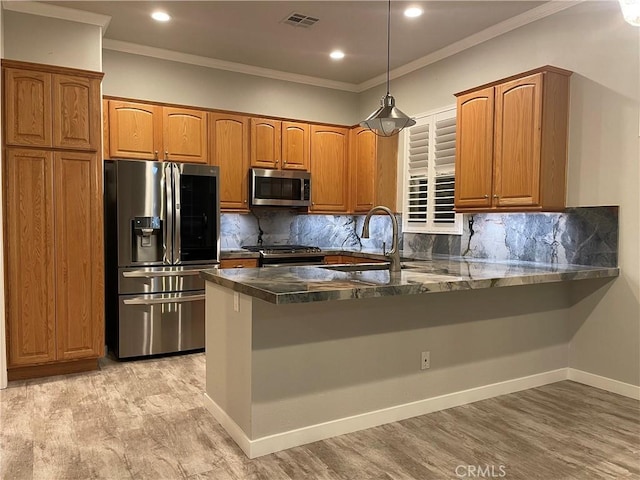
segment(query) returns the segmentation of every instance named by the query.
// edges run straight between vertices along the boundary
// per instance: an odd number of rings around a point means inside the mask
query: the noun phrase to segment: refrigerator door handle
[[[164,263],[173,264],[174,260],[173,255],[174,208],[173,189],[173,174],[172,163],[167,163],[164,167],[165,193],[166,203],[166,226],[164,234],[163,246],[164,248]]]
[[[158,271],[154,272],[148,271],[126,271],[122,273],[122,276],[126,278],[153,278],[175,276],[199,276],[202,270],[198,269],[199,270],[172,271]],[[214,268],[213,264],[210,268]]]
[[[182,264],[181,253],[181,174],[179,165],[173,163],[173,165],[174,211],[173,248],[173,264]]]
[[[196,295],[165,297],[161,298],[154,298],[136,297],[122,300],[125,305],[152,305],[157,304],[178,303],[198,301],[205,299],[205,294],[196,294]]]

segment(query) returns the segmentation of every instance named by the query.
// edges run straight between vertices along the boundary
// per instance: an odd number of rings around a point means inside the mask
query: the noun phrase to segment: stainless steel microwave
[[[252,206],[275,206],[304,207],[310,205],[310,195],[311,191],[310,180],[310,176],[309,172],[263,169],[253,168],[250,172],[250,197]]]

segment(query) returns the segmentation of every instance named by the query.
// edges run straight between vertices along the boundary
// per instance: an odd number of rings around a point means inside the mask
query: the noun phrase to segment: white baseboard
[[[640,386],[637,386],[587,372],[580,370],[571,368],[567,368],[567,378],[570,380],[607,391],[631,398],[638,400],[640,400]]]
[[[284,432],[252,440],[246,434],[209,396],[205,394],[205,406],[236,442],[249,458],[253,458],[301,445],[368,428],[466,404],[502,395],[516,392],[560,381],[567,379],[567,368],[560,369],[483,386],[391,407]]]

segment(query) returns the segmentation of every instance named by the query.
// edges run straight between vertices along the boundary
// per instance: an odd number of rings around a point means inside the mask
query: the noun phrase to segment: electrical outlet
[[[234,292],[234,310],[235,312],[239,312],[239,294],[238,292]]]
[[[425,351],[421,353],[421,368],[422,370],[431,368],[430,367],[430,353],[429,351]]]

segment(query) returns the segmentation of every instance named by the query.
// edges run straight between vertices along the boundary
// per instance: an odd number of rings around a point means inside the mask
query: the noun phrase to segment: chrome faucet
[[[391,217],[392,223],[392,242],[391,251],[384,253],[390,260],[390,272],[401,272],[401,267],[400,254],[398,244],[398,226],[397,219],[388,207],[384,206],[374,206],[367,214],[365,218],[361,238],[369,238],[369,225],[371,216],[374,212],[379,210],[382,211]]]

